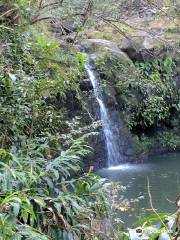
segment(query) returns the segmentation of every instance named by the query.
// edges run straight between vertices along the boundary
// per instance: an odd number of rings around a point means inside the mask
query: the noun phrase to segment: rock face
[[[112,50],[119,51],[119,48],[117,44],[112,42],[113,41],[109,41],[104,39],[88,39],[82,42],[82,46],[85,48],[86,52],[94,53],[100,50],[108,49]]]
[[[174,149],[180,144],[178,139],[170,136],[173,130],[177,128],[177,118],[178,114],[174,107],[169,107],[169,119],[160,120],[162,124],[153,125],[146,131],[138,125],[130,132],[125,125],[134,119],[127,117],[128,110],[131,115],[139,108],[140,114],[138,121],[143,121],[143,104],[145,104],[153,98],[157,101],[163,101],[163,104],[157,106],[157,112],[165,104],[169,105],[168,99],[160,91],[159,95],[156,90],[161,86],[165,89],[170,87],[172,92],[173,99],[170,101],[176,101],[175,96],[180,83],[180,73],[179,69],[180,63],[180,38],[178,26],[179,20],[174,18],[172,23],[167,17],[163,17],[156,19],[151,16],[150,17],[136,18],[132,17],[127,20],[124,30],[125,35],[122,36],[117,29],[113,29],[107,26],[103,25],[93,31],[89,31],[87,35],[88,39],[80,43],[89,55],[93,55],[94,63],[101,78],[106,105],[111,113],[115,118],[119,118],[122,126],[120,133],[124,140],[124,149],[127,149],[123,154],[129,156],[125,159],[131,160],[140,159],[146,157],[149,153],[166,151],[166,147],[162,149],[159,144],[159,140],[154,140],[150,143],[152,132],[158,133],[159,129],[162,136],[162,143],[166,138],[166,142],[173,142],[172,147]],[[165,64],[163,69],[154,68],[157,75],[150,76],[152,70],[150,66],[148,72],[149,77],[140,80],[135,63],[142,63],[143,67],[146,65],[151,66],[155,60],[159,61],[159,66]],[[94,160],[99,155],[98,159],[103,167],[105,161],[100,157],[105,158],[103,144],[103,136],[101,132],[92,145],[95,150],[95,155]],[[92,86],[86,79],[83,84],[87,91],[92,90]],[[171,78],[172,85],[170,86],[164,82]],[[154,112],[154,108],[156,112],[156,103],[150,102]],[[150,112],[146,111],[149,117],[154,114],[149,106]],[[144,139],[144,131],[147,136],[145,144],[144,141],[138,139]],[[155,146],[149,151],[150,145]],[[124,25],[117,26],[121,29]],[[163,131],[166,131],[166,135],[163,135]],[[96,116],[98,120],[98,115],[96,111]],[[163,71],[167,74],[163,75]],[[169,59],[172,59],[173,63]]]
[[[128,62],[132,62],[131,61],[127,55],[121,50],[117,44],[107,40],[101,39],[89,39],[83,42],[82,43],[83,47],[87,53],[91,54],[92,55],[94,54],[96,58],[106,52],[110,54],[114,54],[118,55],[118,56],[124,63]]]
[[[138,137],[130,132],[122,120],[123,118],[122,112],[128,110],[129,106],[127,105],[132,105],[137,106],[143,100],[141,95],[142,94],[131,89],[131,85],[133,85],[136,77],[137,77],[137,70],[134,64],[134,62],[146,63],[161,59],[172,58],[176,65],[176,69],[173,76],[177,86],[179,86],[180,75],[178,70],[180,62],[179,57],[179,50],[176,46],[178,45],[172,41],[170,45],[166,45],[166,40],[162,41],[162,32],[160,29],[156,29],[156,38],[152,37],[152,35],[147,33],[132,37],[131,41],[125,39],[119,44],[108,40],[100,39],[89,39],[83,42],[83,47],[90,56],[93,55],[93,60],[101,79],[106,105],[111,114],[121,125],[119,133],[124,150],[123,152],[125,161],[134,161],[146,158],[149,153],[147,147],[148,143],[145,144],[138,141]],[[104,166],[106,156],[105,152],[106,150],[102,131],[100,130],[100,135],[92,142],[92,146],[95,150],[95,156],[92,158],[97,160],[95,164],[98,168]],[[143,82],[146,91],[149,96],[156,96],[156,92],[153,85],[149,84],[149,85]],[[161,153],[167,150],[158,146],[158,151]],[[141,135],[143,129],[137,127],[135,131],[138,131]],[[157,152],[157,147],[155,146],[150,152],[150,153]],[[122,94],[124,90],[123,87],[129,89],[126,94]],[[92,89],[90,82],[87,89]],[[118,61],[111,61],[114,57]],[[123,85],[123,83],[129,85],[128,87]],[[120,88],[117,86],[120,82]],[[115,69],[118,65],[118,70]],[[98,114],[96,113],[97,120]],[[88,80],[84,81],[88,83]]]
[[[131,60],[136,61],[150,61],[157,58],[157,57],[162,59],[163,58],[167,57],[167,56],[172,58],[177,61],[179,60],[179,51],[173,43],[169,43],[169,45],[162,37],[160,32],[160,35],[156,35],[155,37],[145,34],[147,35],[142,36],[132,37],[131,42],[126,40],[123,41],[119,47],[119,48],[127,54]]]
[[[91,81],[88,79],[82,79],[80,83],[80,87],[81,91],[88,91],[93,89],[93,87]]]
[[[119,144],[120,142],[119,149],[123,157],[123,161],[133,161],[135,158],[132,147],[130,134],[128,130],[121,119],[117,100],[116,99],[116,92],[113,86],[110,82],[103,82],[103,79],[100,78],[101,83],[100,84],[102,89],[104,101],[106,107],[108,111],[109,115],[115,125],[112,127],[118,129],[118,134],[114,137],[118,139]],[[117,45],[111,42],[99,39],[94,41],[86,41],[83,46],[89,54],[93,57],[91,61],[94,66],[96,66],[97,62],[106,55],[110,56],[114,55],[118,57],[119,61],[125,66],[130,65],[132,66],[132,63],[128,56],[120,50]],[[94,154],[93,159],[95,159],[94,165],[98,168],[106,166],[107,153],[105,145],[105,138],[102,130],[100,127],[99,131],[99,135],[94,138],[92,142],[92,146],[94,150]],[[86,102],[87,102],[92,115],[99,120],[100,118],[99,106],[96,104],[95,99],[90,98],[92,99],[88,101],[86,98]],[[87,90],[91,90],[91,84],[84,84],[88,82],[86,78],[83,82],[83,88]],[[84,87],[88,85],[88,88]],[[97,73],[99,76],[98,72]]]
[[[179,60],[180,52],[179,48],[180,38],[179,26],[180,22],[178,17],[175,16],[173,17],[162,16],[157,18],[152,17],[144,18],[140,18],[136,16],[128,17],[128,20],[122,19],[121,23],[116,25],[116,28],[111,28],[106,25],[102,25],[94,31],[93,30],[88,32],[87,37],[89,38],[86,42],[92,46],[94,43],[97,47],[97,44],[108,47],[110,46],[117,50],[120,49],[127,53],[129,57],[133,60],[151,60],[152,58],[170,56],[174,59]],[[98,39],[101,37],[105,38],[106,40]]]

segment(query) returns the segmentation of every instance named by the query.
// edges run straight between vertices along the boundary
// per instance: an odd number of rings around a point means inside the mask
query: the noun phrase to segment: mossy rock
[[[138,61],[140,62],[145,61],[143,62],[151,61],[157,58],[164,59],[168,57],[170,57],[176,61],[179,61],[179,48],[178,43],[170,42],[169,43],[164,39],[162,38],[156,39],[149,36],[140,36],[136,37],[133,37],[130,42],[126,40],[122,42],[120,46],[118,47],[127,54],[132,61]]]
[[[129,57],[128,58],[127,54],[120,50],[117,44],[113,43],[113,42],[101,39],[90,39],[92,40],[87,40],[81,44],[83,45],[83,46],[90,55],[93,54],[94,58],[93,59],[98,72],[101,76],[101,79],[105,80],[107,83],[111,83],[115,86],[119,82],[117,81],[122,81],[127,82],[127,79],[135,78],[134,77],[136,74],[136,69],[133,63]]]
[[[122,93],[124,90],[122,89],[127,89],[128,87],[136,77],[137,73],[136,74],[136,69],[133,63],[126,54],[119,50],[118,51],[113,49],[104,49],[102,52],[102,50],[97,53],[96,54],[95,65],[99,74],[100,74],[102,80],[103,79],[108,84],[110,84],[115,88],[117,95]]]
[[[167,18],[162,16],[158,18],[140,19],[135,17],[129,18],[128,22],[124,22],[128,24],[117,23],[114,28],[104,24],[100,24],[99,27],[94,30],[88,30],[88,34],[86,36],[89,42],[94,43],[97,46],[97,41],[103,48],[105,43],[109,42],[117,47],[127,53],[130,58],[134,61],[151,61],[157,58],[157,57],[163,59],[167,57],[170,57],[176,61],[179,61],[180,38],[178,24],[179,26],[179,18],[174,18],[172,22]]]
[[[106,50],[104,49],[108,49],[112,51],[120,51],[120,50],[117,44],[111,41],[110,41],[103,39],[88,39],[84,41],[81,44],[86,51],[86,52],[91,53],[96,53]]]
[[[117,66],[115,66],[116,64],[123,65],[121,66],[127,69],[125,70],[132,69],[130,70],[135,69],[133,63],[125,53],[120,50],[111,49],[107,48],[104,49],[102,49],[96,53],[96,57],[95,61],[96,65],[97,66],[101,64],[109,64],[108,68],[109,67],[112,68]]]

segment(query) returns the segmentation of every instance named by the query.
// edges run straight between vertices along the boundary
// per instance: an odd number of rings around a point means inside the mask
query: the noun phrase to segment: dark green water
[[[112,169],[103,169],[99,171],[100,175],[114,181],[120,182],[123,185],[127,187],[126,191],[123,193],[119,193],[120,196],[124,194],[124,198],[130,199],[134,199],[139,198],[139,201],[130,204],[129,209],[126,213],[122,213],[120,217],[126,224],[132,224],[138,216],[142,215],[142,212],[151,213],[150,208],[148,193],[147,189],[147,177],[149,177],[150,183],[150,189],[153,201],[154,208],[155,208],[160,212],[168,212],[172,213],[175,212],[176,208],[174,201],[175,201],[177,196],[180,192],[180,154],[169,154],[150,158],[146,163],[138,164],[123,164],[119,166]]]

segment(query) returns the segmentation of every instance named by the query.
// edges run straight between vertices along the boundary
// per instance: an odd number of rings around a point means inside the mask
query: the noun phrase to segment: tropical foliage
[[[93,239],[119,239],[122,233],[113,227],[118,208],[115,203],[117,192],[122,189],[115,184],[110,184],[107,180],[93,174],[90,169],[84,170],[83,163],[87,161],[87,156],[92,150],[88,145],[89,139],[96,134],[96,130],[100,123],[87,121],[84,113],[87,109],[83,102],[79,84],[80,80],[84,74],[84,65],[87,57],[71,44],[66,44],[63,38],[57,40],[50,30],[56,18],[59,22],[62,35],[73,32],[73,39],[67,39],[70,43],[76,40],[78,34],[85,25],[88,19],[90,26],[100,18],[90,18],[93,3],[96,7],[93,16],[102,11],[99,1],[88,1],[84,3],[84,1],[69,1],[1,0],[0,6],[0,108],[0,240],[37,240],[60,239],[64,240]],[[136,69],[139,74],[137,79],[131,83],[121,82],[115,77],[117,89],[123,89],[122,95],[130,95],[132,89],[141,93],[142,101],[138,106],[124,102],[123,110],[128,109],[127,114],[131,130],[139,125],[144,129],[153,125],[158,126],[162,121],[175,122],[172,118],[178,109],[176,89],[172,80],[175,64],[170,58],[150,63],[136,63]],[[115,73],[122,70],[116,59],[111,58],[113,66],[108,74],[104,72],[105,68],[99,68],[100,73],[107,79]],[[103,232],[100,226],[103,221],[111,223],[107,233]],[[178,137],[172,141],[168,141],[169,147],[175,149],[178,144]],[[117,0],[112,2],[116,2],[113,13],[114,18],[119,16]],[[168,132],[162,139],[162,144],[166,144],[168,138],[173,136]],[[72,29],[64,24],[65,20],[73,21]],[[103,10],[107,10],[108,0],[103,6]],[[151,219],[144,219],[145,224],[148,225]],[[123,238],[129,237],[127,232]],[[105,64],[101,66],[106,68]],[[162,230],[161,226],[158,231]]]
[[[130,130],[141,139],[142,139],[144,143],[145,137],[156,135],[150,141],[149,147],[157,144],[165,147],[170,150],[179,149],[180,145],[180,140],[176,133],[179,128],[178,122],[179,104],[179,94],[178,83],[176,77],[177,73],[176,72],[177,67],[175,62],[169,57],[159,60],[155,59],[150,61],[136,61],[134,64],[123,60],[116,55],[112,55],[105,53],[100,56],[97,61],[96,64],[98,70],[105,82],[114,85],[118,94],[117,99],[121,108],[120,110]]]
[[[0,125],[1,129],[0,140],[0,239],[6,240],[13,239],[89,239],[91,235],[91,222],[96,218],[100,218],[107,214],[109,206],[107,199],[110,193],[110,186],[105,180],[90,173],[82,174],[81,162],[91,150],[86,144],[89,138],[95,133],[96,123],[83,127],[80,115],[78,118],[67,110],[66,103],[70,92],[76,93],[79,87],[77,80],[83,72],[84,56],[72,47],[66,52],[45,30],[49,26],[45,25],[32,26],[31,22],[38,7],[34,1],[2,1],[1,6],[1,20],[0,31],[1,35],[0,86]],[[76,100],[74,96],[72,103]]]
[[[75,238],[82,239],[86,236],[90,235],[90,223],[95,218],[101,218],[108,211],[109,205],[107,199],[110,189],[110,185],[100,178],[89,173],[73,179],[73,174],[78,174],[80,161],[81,157],[88,153],[89,150],[83,144],[83,139],[76,139],[67,151],[61,151],[60,155],[50,160],[44,157],[42,151],[47,145],[43,144],[36,146],[36,150],[31,149],[25,154],[22,152],[11,153],[5,150],[1,150],[0,177],[1,186],[0,205],[0,222],[1,220],[0,235],[3,240],[8,239],[63,239],[73,239]]]

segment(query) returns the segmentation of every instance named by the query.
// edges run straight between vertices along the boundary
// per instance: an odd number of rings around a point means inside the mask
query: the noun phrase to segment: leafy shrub
[[[175,73],[175,64],[171,58],[167,58],[163,60],[155,60],[151,62],[147,63],[135,63],[136,69],[132,67],[132,63],[128,62],[113,54],[110,56],[107,54],[101,58],[97,60],[97,69],[101,75],[102,78],[109,82],[109,84],[114,84],[116,90],[119,95],[117,95],[121,109],[124,113],[127,123],[131,129],[136,128],[136,126],[140,126],[144,130],[149,127],[153,126],[155,127],[159,126],[162,122],[167,121],[172,118],[172,114],[178,111],[178,89],[176,88]]]
[[[109,84],[116,88],[116,98],[119,104],[119,109],[124,120],[131,131],[135,135],[133,139],[135,150],[138,156],[141,155],[148,154],[158,141],[158,146],[163,149],[165,148],[171,150],[179,148],[178,137],[174,135],[173,131],[178,131],[177,122],[178,122],[179,102],[179,89],[177,88],[176,75],[176,63],[170,58],[166,58],[162,60],[154,60],[150,62],[136,62],[134,65],[124,57],[124,58],[115,54],[106,53],[101,53],[96,62],[97,70],[106,84]],[[160,131],[162,134],[158,135]]]
[[[109,205],[107,199],[110,193],[110,186],[106,181],[92,174],[82,174],[81,161],[91,150],[86,144],[91,136],[95,134],[94,130],[98,124],[94,123],[88,126],[83,126],[80,116],[69,119],[68,110],[64,104],[56,105],[57,98],[66,99],[70,92],[76,92],[78,88],[78,78],[82,76],[84,70],[83,67],[86,56],[71,48],[67,51],[63,48],[39,27],[35,27],[28,24],[37,7],[35,1],[14,0],[16,1],[3,1],[4,12],[14,6],[17,10],[15,14],[19,20],[15,23],[4,18],[0,27],[1,38],[0,43],[1,48],[0,71],[0,126],[1,130],[0,141],[0,238],[4,240],[15,239],[83,239],[85,235],[90,236],[90,222],[97,217],[103,217],[107,212]],[[23,27],[28,26],[28,30]]]
[[[76,235],[82,238],[85,232],[88,234],[90,226],[86,219],[92,219],[98,217],[103,217],[107,212],[110,206],[107,200],[110,193],[110,184],[104,180],[92,174],[87,174],[73,179],[73,173],[77,174],[80,169],[80,159],[89,152],[88,148],[84,146],[83,138],[74,141],[70,148],[61,152],[61,155],[53,159],[49,160],[44,157],[37,150],[26,155],[20,152],[13,154],[1,149],[0,176],[0,189],[1,193],[0,198],[0,222],[1,220],[0,235],[5,239],[16,239],[18,236],[25,239],[30,239],[30,234],[35,239],[39,237],[43,239],[49,239],[40,235],[37,231],[37,228],[53,239],[59,239],[55,237],[66,232],[71,239]],[[25,231],[20,230],[24,224]],[[87,221],[87,225],[82,223]]]

